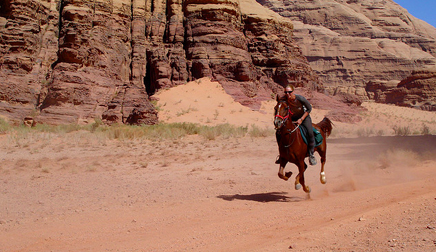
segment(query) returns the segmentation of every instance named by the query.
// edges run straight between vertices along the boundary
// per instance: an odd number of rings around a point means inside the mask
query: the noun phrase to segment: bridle
[[[286,103],[285,101],[280,101],[279,103],[279,107],[277,109],[277,113],[275,114],[275,118],[279,118],[282,119],[282,125],[280,127],[276,128],[276,130],[280,129],[286,122],[289,118],[289,117],[293,115],[293,113],[290,109],[290,107],[286,104],[287,112],[288,112],[287,115],[283,116],[278,114],[280,107],[283,103]],[[292,130],[291,133],[293,133],[299,126],[298,124],[297,127]],[[294,121],[293,123],[295,123]]]
[[[280,102],[279,103],[279,107],[277,109],[277,113],[275,114],[275,118],[279,118],[283,120],[283,125],[286,122],[289,117],[289,116],[293,114],[291,111],[289,106],[287,104],[286,107],[287,105],[287,110],[288,112],[286,116],[282,116],[278,114],[278,112],[283,102],[284,103],[283,101],[282,101]]]
[[[276,125],[276,131],[278,131],[285,125],[287,120],[293,115],[292,111],[291,111],[289,106],[286,104],[287,114],[288,115],[283,116],[278,114],[279,109],[280,111],[280,107],[282,104],[283,103],[287,103],[285,101],[281,101],[278,108],[277,107],[277,111],[275,115],[275,118],[280,118],[282,121],[282,123],[280,127],[277,127]],[[300,125],[297,124],[295,128],[291,130],[289,129],[285,130],[288,131],[284,134],[291,134],[293,133],[298,129]],[[292,145],[292,144],[295,140],[295,137],[292,141],[292,142],[285,146],[283,147],[287,148]],[[297,123],[293,122],[291,122],[295,124]]]

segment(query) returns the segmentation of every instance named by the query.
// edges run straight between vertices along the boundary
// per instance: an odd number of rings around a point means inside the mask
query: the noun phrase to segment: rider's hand
[[[300,125],[302,124],[302,119],[301,118],[297,120],[297,124]]]

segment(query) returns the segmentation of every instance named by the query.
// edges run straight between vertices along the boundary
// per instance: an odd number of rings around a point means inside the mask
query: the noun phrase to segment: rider
[[[299,104],[303,107],[304,113],[296,122],[299,125],[303,125],[307,130],[308,141],[308,145],[309,163],[312,165],[316,165],[317,161],[314,155],[315,142],[313,130],[312,121],[310,114],[312,107],[305,97],[294,93],[294,89],[295,89],[293,85],[290,84],[285,87],[284,92],[289,104]],[[300,103],[296,103],[297,99]]]

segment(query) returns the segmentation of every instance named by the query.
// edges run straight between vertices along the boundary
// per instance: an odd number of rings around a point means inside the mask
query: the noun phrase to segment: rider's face
[[[287,95],[288,100],[289,98],[291,99],[295,99],[295,96],[292,90],[292,89],[287,87],[286,89],[285,87],[285,92],[284,90],[286,97]]]

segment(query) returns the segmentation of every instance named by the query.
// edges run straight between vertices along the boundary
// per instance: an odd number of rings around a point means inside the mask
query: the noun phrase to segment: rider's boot
[[[315,140],[313,138],[309,140],[308,150],[309,156],[309,161],[310,165],[316,165],[317,163],[317,161],[314,155],[315,144]]]
[[[314,152],[309,152],[309,161],[310,165],[316,165],[317,163],[317,161],[313,153]]]

